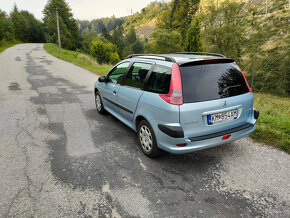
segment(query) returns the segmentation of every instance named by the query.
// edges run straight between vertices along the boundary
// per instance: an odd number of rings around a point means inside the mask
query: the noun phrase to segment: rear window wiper
[[[241,87],[243,85],[232,85],[234,86],[229,86],[223,89],[223,91],[227,91],[227,90],[232,88]]]

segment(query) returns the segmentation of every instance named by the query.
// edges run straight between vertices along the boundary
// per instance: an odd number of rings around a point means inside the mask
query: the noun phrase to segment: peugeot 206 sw
[[[175,154],[183,154],[216,146],[239,139],[253,133],[259,113],[253,106],[253,94],[243,73],[234,61],[220,54],[206,53],[176,53],[164,55],[138,54],[129,56],[111,69],[106,76],[98,78],[94,86],[96,109],[101,114],[108,112],[137,132],[138,141],[144,154],[150,157],[155,157],[163,150]]]

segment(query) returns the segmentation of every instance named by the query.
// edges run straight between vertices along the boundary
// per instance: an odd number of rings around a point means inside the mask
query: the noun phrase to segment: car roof
[[[192,62],[207,60],[223,60],[234,61],[231,59],[227,58],[223,55],[214,53],[198,52],[178,52],[180,53],[164,54],[134,54],[130,55],[125,59],[133,59],[134,61],[143,60],[154,60],[157,62],[162,63],[162,62],[166,65],[170,63],[176,63],[180,65],[186,64]],[[163,62],[168,62],[166,63]]]

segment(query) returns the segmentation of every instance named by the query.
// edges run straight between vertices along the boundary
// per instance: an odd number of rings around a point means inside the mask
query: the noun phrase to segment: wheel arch
[[[138,115],[135,119],[135,124],[136,132],[138,127],[138,126],[142,120],[146,120],[149,124],[149,121],[142,115]]]
[[[145,111],[142,109],[138,108],[135,113],[133,124],[135,126],[136,132],[139,124],[142,120],[146,120],[151,126],[154,130],[154,127],[152,125],[152,120],[154,120],[154,118],[150,112],[149,111]]]
[[[98,88],[95,87],[94,90],[94,94],[97,94],[95,93],[99,91]]]

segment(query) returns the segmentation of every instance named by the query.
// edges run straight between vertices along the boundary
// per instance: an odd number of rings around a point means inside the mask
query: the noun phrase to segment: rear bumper
[[[182,154],[189,153],[213,147],[234,141],[249,135],[253,133],[255,129],[255,125],[250,123],[241,126],[224,131],[212,134],[206,135],[190,138],[172,138],[160,131],[158,132],[157,137],[158,147],[161,149],[173,154]],[[225,140],[221,138],[225,135],[231,135],[229,139]],[[186,146],[180,147],[175,146],[178,144],[183,144],[186,143]]]
[[[209,139],[218,137],[230,134],[241,131],[241,130],[253,127],[254,125],[255,124],[248,123],[234,128],[229,129],[224,131],[218,132],[211,134],[204,135],[195,137],[189,138],[191,142],[198,141],[206,140]]]

